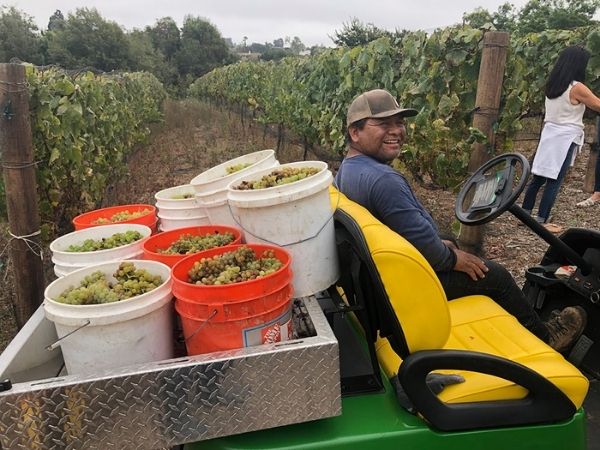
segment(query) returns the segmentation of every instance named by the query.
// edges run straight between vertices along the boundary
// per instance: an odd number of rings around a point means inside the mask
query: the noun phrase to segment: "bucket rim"
[[[131,223],[124,223],[120,222],[114,224],[91,227],[73,231],[57,238],[51,242],[49,248],[53,254],[65,255],[103,255],[116,249],[122,250],[132,246],[138,245],[151,236],[152,232],[151,228],[146,225]],[[132,227],[134,231],[140,231],[142,238],[131,243],[109,249],[105,249],[85,252],[71,252],[58,249],[56,246],[76,235],[93,234],[107,232],[105,237],[109,237],[119,232],[117,231],[110,233],[109,228],[114,229],[119,229],[128,228],[124,231],[129,231]],[[90,238],[82,238],[82,242],[86,239],[92,239]],[[99,239],[103,237],[97,237],[94,239]]]
[[[96,262],[97,263],[86,263],[82,261],[81,263],[74,263],[58,260],[52,256],[51,261],[55,266],[57,265],[63,267],[75,267],[79,268],[88,267],[99,264],[104,263],[121,261],[125,260],[142,259],[137,257],[143,255],[143,251],[140,246],[140,251],[127,255],[121,255],[114,258]],[[91,253],[96,253],[94,252],[88,252]]]
[[[257,285],[282,275],[283,271],[288,270],[290,275],[290,281],[292,276],[291,267],[291,253],[281,247],[267,244],[247,243],[245,244],[236,244],[210,249],[190,255],[178,262],[174,265],[171,272],[173,280],[174,296],[176,291],[179,291],[179,287],[187,289],[201,290],[206,293],[221,293],[226,292],[234,288],[242,289]],[[221,285],[199,285],[182,280],[178,275],[179,272],[184,270],[186,275],[195,262],[201,259],[215,256],[229,251],[233,251],[243,246],[246,246],[254,249],[258,248],[266,250],[272,249],[284,254],[286,256],[286,260],[281,268],[274,272],[265,276],[251,280]]]
[[[242,303],[252,302],[286,289],[290,289],[290,295],[293,289],[291,282],[290,283],[280,286],[270,292],[242,299],[242,300],[237,299],[234,301],[216,301],[214,302],[201,300],[197,301],[183,297],[174,296],[175,300],[179,300],[184,303],[206,306],[208,307],[213,306],[234,306],[244,304]]]
[[[138,259],[132,259],[130,260],[123,260],[104,262],[99,264],[86,266],[71,272],[64,277],[56,279],[49,284],[44,291],[44,301],[48,300],[52,304],[70,309],[81,310],[85,308],[90,311],[104,308],[119,304],[123,305],[131,300],[148,298],[150,294],[171,283],[173,278],[169,267],[165,264],[157,261]],[[112,277],[112,272],[123,262],[132,262],[137,268],[145,266],[154,266],[164,272],[160,274],[164,281],[153,290],[130,298],[111,303],[84,305],[72,305],[59,302],[53,299],[50,294],[58,284],[66,283],[69,277],[76,277],[83,274],[88,275],[97,271],[102,271]],[[107,267],[111,267],[110,271]]]
[[[206,170],[194,177],[189,184],[193,186],[196,192],[203,187],[212,183],[218,180],[223,180],[228,178],[232,179],[237,176],[250,172],[253,167],[275,156],[275,151],[272,149],[266,149],[253,152],[231,159]],[[214,177],[207,180],[202,179],[203,176],[210,176],[211,172],[218,173],[222,169],[228,166],[233,165],[237,162],[245,159],[252,155],[261,155],[262,152],[265,156],[255,161],[252,165],[234,173]]]
[[[161,210],[172,211],[183,211],[192,210],[196,209],[201,210],[203,209],[203,206],[198,204],[195,199],[186,199],[186,201],[189,200],[193,200],[192,206],[176,206],[178,207],[170,206],[157,206],[157,215],[159,215]]]
[[[254,172],[251,177],[243,181],[250,181],[257,180],[277,169],[288,167],[309,167],[320,166],[321,170],[312,176],[287,184],[260,189],[246,190],[239,190],[232,187],[241,180],[231,182],[228,186],[227,199],[230,205],[239,208],[252,208],[274,206],[280,204],[302,199],[313,195],[329,188],[333,181],[333,176],[326,163],[321,161],[305,161],[285,164],[278,167]]]
[[[129,221],[138,220],[142,217],[149,216],[156,213],[156,206],[149,204],[129,204],[125,205],[116,205],[85,212],[76,216],[72,220],[73,224],[78,225],[83,225],[104,226],[102,225],[94,225],[84,219],[92,217],[98,217],[99,214],[114,210],[115,212],[122,211],[129,209],[141,210],[146,209],[150,209],[151,212],[135,219],[130,219],[109,224],[108,225],[127,223],[135,223]]]
[[[217,225],[198,225],[178,228],[161,232],[150,237],[143,242],[142,247],[144,254],[148,254],[152,256],[169,257],[187,257],[200,252],[184,255],[178,254],[172,255],[159,253],[150,248],[151,244],[158,240],[172,237],[166,235],[173,235],[173,239],[168,241],[171,244],[177,240],[182,234],[191,234],[195,236],[205,236],[209,234],[216,234],[209,231],[202,234],[194,232],[203,231],[198,229],[205,229],[212,230],[219,229],[220,233],[229,232],[234,235],[234,242],[239,239],[241,240],[243,237],[242,231],[237,228],[226,225]],[[236,244],[227,244],[231,246]]]
[[[290,298],[280,303],[273,307],[258,314],[253,315],[242,318],[235,318],[223,320],[218,320],[214,322],[221,324],[231,322],[238,322],[250,320],[254,318],[273,313],[279,309],[281,309],[285,306],[286,302],[289,309],[292,305],[292,298],[290,294]],[[177,298],[174,303],[175,311],[181,316],[187,319],[192,320],[198,322],[209,322],[213,319],[206,319],[202,318],[194,317],[190,315],[180,312],[177,305]],[[218,310],[215,316],[218,314]]]
[[[195,193],[192,185],[188,183],[189,184],[184,184],[167,188],[160,190],[154,194],[154,197],[157,202],[164,201],[170,202],[174,202],[192,200]],[[187,188],[192,196],[193,197],[185,199],[174,199],[167,197],[162,196],[166,193],[170,191],[175,192],[182,191],[186,191]]]
[[[192,216],[180,218],[172,217],[168,217],[164,216],[159,213],[157,213],[157,217],[162,220],[166,219],[168,221],[174,221],[197,220],[207,218],[207,214],[196,216]]]

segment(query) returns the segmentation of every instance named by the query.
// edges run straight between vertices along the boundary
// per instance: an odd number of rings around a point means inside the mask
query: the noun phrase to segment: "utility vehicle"
[[[487,296],[469,296],[448,302],[433,269],[411,244],[376,220],[370,213],[332,188],[331,194],[341,275],[335,286],[316,295],[294,300],[294,325],[297,337],[287,342],[181,358],[140,366],[130,366],[89,376],[62,376],[60,351],[48,352],[43,349],[58,338],[39,309],[0,357],[0,443],[4,449],[86,448],[165,448],[184,444],[186,450],[219,449],[390,449],[581,450],[586,448],[585,414],[581,406],[588,392],[589,380],[576,366],[591,374],[599,373],[596,338],[599,330],[596,311],[600,286],[600,235],[596,231],[573,229],[557,239],[514,204],[524,187],[530,170],[526,159],[518,154],[505,154],[484,164],[465,184],[455,206],[458,219],[468,225],[484,224],[509,210],[551,245],[540,264],[528,270],[525,290],[533,305],[545,316],[555,308],[571,304],[583,305],[591,318],[583,335],[569,355],[561,355],[530,333]],[[464,382],[445,386],[433,374],[463,375]],[[556,278],[556,268],[565,265],[577,266],[572,277]]]

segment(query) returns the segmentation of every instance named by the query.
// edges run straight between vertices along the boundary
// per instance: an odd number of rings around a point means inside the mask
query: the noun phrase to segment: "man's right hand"
[[[475,281],[485,278],[485,273],[489,270],[482,259],[476,256],[458,249],[453,249],[456,255],[456,263],[453,270],[465,272],[468,275]]]

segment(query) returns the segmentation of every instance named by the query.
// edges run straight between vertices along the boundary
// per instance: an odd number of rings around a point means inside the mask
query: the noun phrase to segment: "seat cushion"
[[[498,356],[517,362],[544,376],[568,396],[578,409],[581,406],[588,391],[589,381],[581,372],[561,355],[526,329],[511,315],[489,298],[482,296],[468,296],[449,302],[452,326],[450,337],[444,348],[451,349],[473,350]],[[439,396],[445,402],[463,402],[524,397],[528,393],[525,389],[505,380],[492,376],[464,371],[466,382],[460,385],[447,387]]]
[[[469,296],[449,301],[449,307],[452,325],[450,336],[443,348],[447,349],[470,350],[499,356],[519,363],[535,371],[548,379],[567,395],[578,409],[582,404],[588,391],[589,382],[583,374],[560,354],[527,330],[511,315],[489,298],[484,296]],[[453,403],[515,399],[524,398],[527,394],[527,390],[511,382],[494,376],[466,371],[450,371],[454,373],[459,373],[465,377],[464,383],[446,387],[438,396],[443,402]],[[396,375],[401,360],[393,351],[386,339],[378,339],[376,347],[379,360],[388,376]]]

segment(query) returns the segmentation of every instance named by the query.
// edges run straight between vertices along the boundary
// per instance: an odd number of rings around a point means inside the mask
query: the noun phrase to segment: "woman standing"
[[[522,207],[531,214],[540,188],[546,184],[539,206],[536,220],[541,223],[547,223],[561,185],[568,169],[572,164],[584,141],[584,132],[583,117],[586,106],[600,112],[600,98],[596,97],[588,87],[584,85],[586,68],[591,54],[581,46],[571,46],[562,51],[550,74],[545,87],[545,110],[544,125],[532,167],[533,177],[527,188]]]

